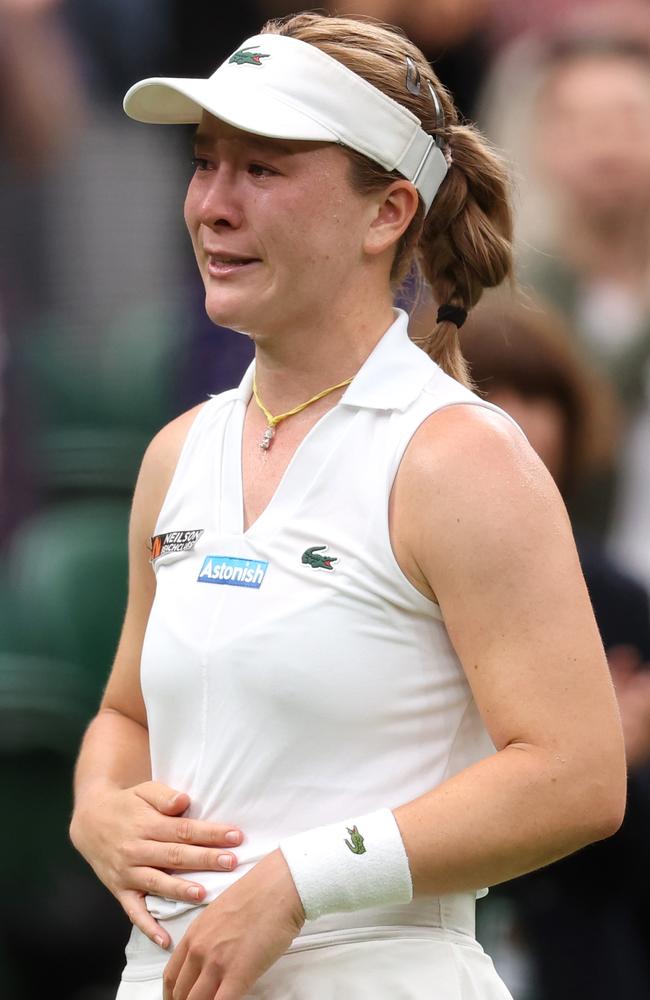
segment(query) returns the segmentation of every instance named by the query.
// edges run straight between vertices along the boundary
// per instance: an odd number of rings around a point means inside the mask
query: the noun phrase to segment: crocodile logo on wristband
[[[364,838],[359,832],[356,825],[351,828],[346,827],[347,831],[350,835],[351,840],[345,839],[345,843],[352,853],[360,855],[361,854],[366,853],[366,849],[364,845]]]

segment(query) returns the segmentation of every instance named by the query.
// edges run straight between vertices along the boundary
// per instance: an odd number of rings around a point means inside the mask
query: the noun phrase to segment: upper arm
[[[146,727],[146,712],[140,684],[140,660],[145,631],[155,592],[155,576],[150,561],[150,540],[189,428],[202,404],[198,405],[166,425],[151,441],[143,457],[134,492],[130,515],[128,547],[129,557],[129,575],[127,607],[116,654],[109,679],[99,709],[112,709],[130,717]]]
[[[437,596],[447,628],[487,728],[497,748],[516,743],[533,744],[563,755],[586,752],[592,761],[601,747],[610,766],[620,767],[620,729],[611,680],[564,504],[550,475],[518,430],[500,415],[475,406],[455,406],[432,415],[418,431],[407,450],[395,484],[396,524],[424,579]]]

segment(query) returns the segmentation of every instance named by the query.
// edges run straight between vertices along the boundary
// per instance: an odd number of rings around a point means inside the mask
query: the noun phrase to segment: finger
[[[171,945],[171,939],[169,935],[151,915],[147,909],[143,895],[135,890],[124,890],[118,894],[117,898],[132,923],[152,941],[165,950]]]
[[[243,835],[241,830],[233,825],[212,823],[183,817],[171,818],[159,818],[152,830],[151,838],[164,842],[177,841],[175,842],[203,846],[232,848],[243,842]]]
[[[163,979],[163,992],[164,1000],[186,1000],[192,988],[201,975],[203,964],[203,958],[196,953],[191,954],[187,946],[180,952],[176,949],[164,970]],[[216,990],[216,985],[212,995],[212,998]]]
[[[137,891],[156,896],[177,900],[195,902],[201,902],[206,894],[205,888],[199,883],[190,881],[170,875],[155,868],[141,867],[131,868],[129,881],[133,883],[133,888]]]
[[[175,872],[179,870],[198,871],[212,870],[223,871],[233,870],[237,864],[237,857],[232,853],[217,849],[189,846],[177,843],[169,843],[165,844],[154,841],[145,841],[137,844],[138,855],[132,860],[142,865]]]
[[[178,995],[183,1000],[214,1000],[221,981],[221,973],[214,964],[205,964],[196,960],[192,961],[186,961],[177,980],[174,995],[175,1000]]]
[[[187,793],[179,791],[160,782],[149,781],[136,786],[134,790],[138,796],[161,812],[170,815],[176,815],[185,811],[191,802]]]
[[[173,993],[178,975],[183,965],[187,949],[184,938],[181,938],[173,952],[171,957],[164,969],[163,976],[163,1000],[173,1000]]]

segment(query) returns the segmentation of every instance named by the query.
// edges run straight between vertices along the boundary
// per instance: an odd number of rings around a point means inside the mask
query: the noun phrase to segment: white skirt
[[[255,984],[245,1000],[339,1000],[343,996],[348,1000],[512,1000],[511,994],[496,972],[493,964],[472,934],[436,927],[396,926],[365,926],[308,935],[308,940],[299,939],[298,946],[284,954]],[[171,954],[162,951],[135,927],[126,950],[127,964],[115,1000],[163,1000],[162,971]],[[190,922],[187,914],[164,923],[175,943],[179,940]]]

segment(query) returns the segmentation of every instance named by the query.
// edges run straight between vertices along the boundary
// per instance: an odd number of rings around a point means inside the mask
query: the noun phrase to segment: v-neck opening
[[[243,464],[244,428],[248,401],[240,398],[229,418],[224,449],[223,473],[226,469],[230,470],[230,477],[222,475],[221,482],[222,513],[221,528],[226,534],[247,539],[254,536],[259,530],[258,526],[273,522],[273,518],[280,519],[282,507],[289,513],[282,501],[289,480],[294,477],[296,468],[302,461],[310,442],[321,433],[324,426],[334,421],[334,415],[342,415],[348,408],[341,407],[339,401],[316,421],[299,443],[290,458],[276,487],[262,511],[249,526],[245,527]],[[303,476],[304,489],[292,491],[292,500],[296,505],[307,491],[318,472],[318,467],[313,467],[313,475]]]
[[[273,493],[259,516],[245,529],[243,466],[243,441],[246,412],[252,396],[255,361],[251,362],[239,386],[235,403],[226,424],[218,489],[220,498],[219,526],[222,533],[242,539],[254,539],[262,529],[273,531],[296,510],[301,500],[309,490],[338,435],[325,436],[324,429],[335,427],[338,419],[343,433],[344,424],[359,408],[388,410],[405,408],[431,377],[436,367],[428,356],[408,339],[408,315],[402,310],[394,309],[395,320],[377,343],[337,403],[317,420],[295,449]],[[398,344],[402,356],[396,370],[395,352]],[[305,465],[305,454],[314,450],[311,465]]]

